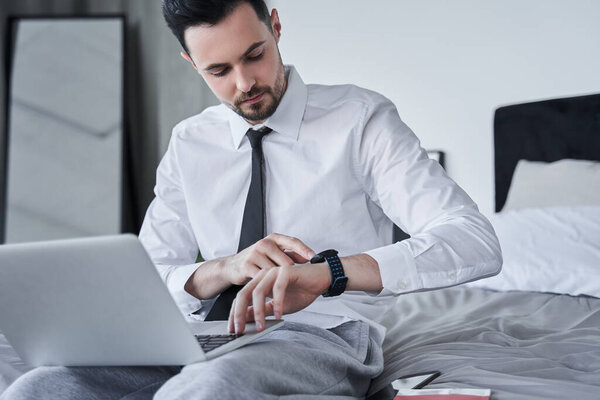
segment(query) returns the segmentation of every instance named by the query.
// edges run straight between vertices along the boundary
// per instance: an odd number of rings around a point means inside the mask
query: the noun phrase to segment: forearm
[[[192,274],[186,283],[184,288],[186,292],[202,300],[211,298],[219,294],[229,287],[232,283],[228,280],[225,274],[225,258],[205,262]],[[345,274],[349,279],[345,290],[362,291],[371,291],[378,292],[382,290],[382,282],[377,261],[367,254],[359,254],[340,258],[344,269]],[[324,285],[325,290],[331,283],[331,278],[327,263],[314,264],[323,274],[328,279]]]
[[[297,238],[276,233],[272,233],[265,238],[260,240],[251,246],[234,255],[213,260],[204,263],[194,271],[184,286],[186,292],[202,300],[211,298],[221,293],[233,284],[243,286],[259,272],[264,269],[269,269],[284,265],[291,266],[297,263],[307,262],[316,253]],[[290,250],[286,254],[285,250]]]
[[[211,260],[204,263],[190,276],[184,287],[185,291],[199,299],[204,300],[209,299],[219,294],[229,287],[231,283],[226,277],[224,273],[225,269],[224,263],[222,258]]]
[[[378,264],[376,260],[367,254],[358,254],[353,256],[343,257],[340,258],[345,274],[348,278],[346,290],[355,291],[370,291],[379,292],[383,288]]]

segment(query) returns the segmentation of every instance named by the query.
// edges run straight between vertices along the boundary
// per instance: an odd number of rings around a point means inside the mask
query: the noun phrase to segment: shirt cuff
[[[408,247],[405,246],[400,242],[364,252],[377,261],[379,268],[383,289],[378,295],[382,295],[399,294],[418,290],[423,287],[420,276],[419,276],[414,258]]]
[[[201,308],[202,302],[201,300],[191,295],[184,290],[184,287],[189,278],[202,263],[197,263],[193,264],[174,267],[166,279],[166,284],[173,298],[183,314],[186,315],[194,312]]]

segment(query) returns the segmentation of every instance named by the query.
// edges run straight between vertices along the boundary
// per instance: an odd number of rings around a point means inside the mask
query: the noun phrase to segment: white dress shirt
[[[401,120],[394,105],[382,95],[351,85],[328,86],[304,84],[294,67],[286,66],[287,89],[277,110],[264,124],[274,130],[263,138],[265,189],[266,234],[274,232],[299,238],[316,252],[332,248],[344,256],[367,253],[378,262],[383,285],[380,293],[348,292],[333,298],[320,297],[304,310],[283,318],[329,328],[351,319],[366,320],[382,333],[386,330],[380,323],[385,310],[394,303],[394,295],[455,285],[499,273],[502,253],[491,225],[464,191],[448,177],[437,162],[429,159],[416,136]],[[252,126],[223,104],[208,109],[175,125],[168,149],[157,170],[156,197],[149,206],[139,237],[183,313],[187,315],[201,308],[199,318],[205,317],[214,300],[199,300],[184,291],[184,284],[201,263],[195,263],[199,248],[205,261],[235,254],[238,247],[245,201],[251,179],[251,147],[245,133]],[[395,244],[392,239],[394,223],[413,237]]]

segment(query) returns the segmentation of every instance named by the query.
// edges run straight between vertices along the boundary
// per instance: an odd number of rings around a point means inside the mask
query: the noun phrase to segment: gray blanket
[[[372,392],[377,390],[396,377],[408,374],[436,370],[442,373],[429,387],[480,388],[491,388],[493,400],[600,399],[600,299],[596,298],[526,292],[494,292],[477,289],[453,288],[439,291],[412,294],[399,297],[395,310],[384,317],[384,323],[390,328],[384,341],[385,366],[384,373],[373,383]]]

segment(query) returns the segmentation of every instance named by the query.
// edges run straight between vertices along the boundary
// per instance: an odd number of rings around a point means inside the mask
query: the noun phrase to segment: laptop
[[[254,324],[249,323],[243,335],[228,334],[227,321],[188,322],[181,313],[138,238],[131,234],[87,238],[0,245],[0,330],[24,361],[32,366],[53,365],[67,366],[168,365],[182,365],[214,358],[248,343],[282,325],[283,320],[268,320],[264,331],[257,332]]]

